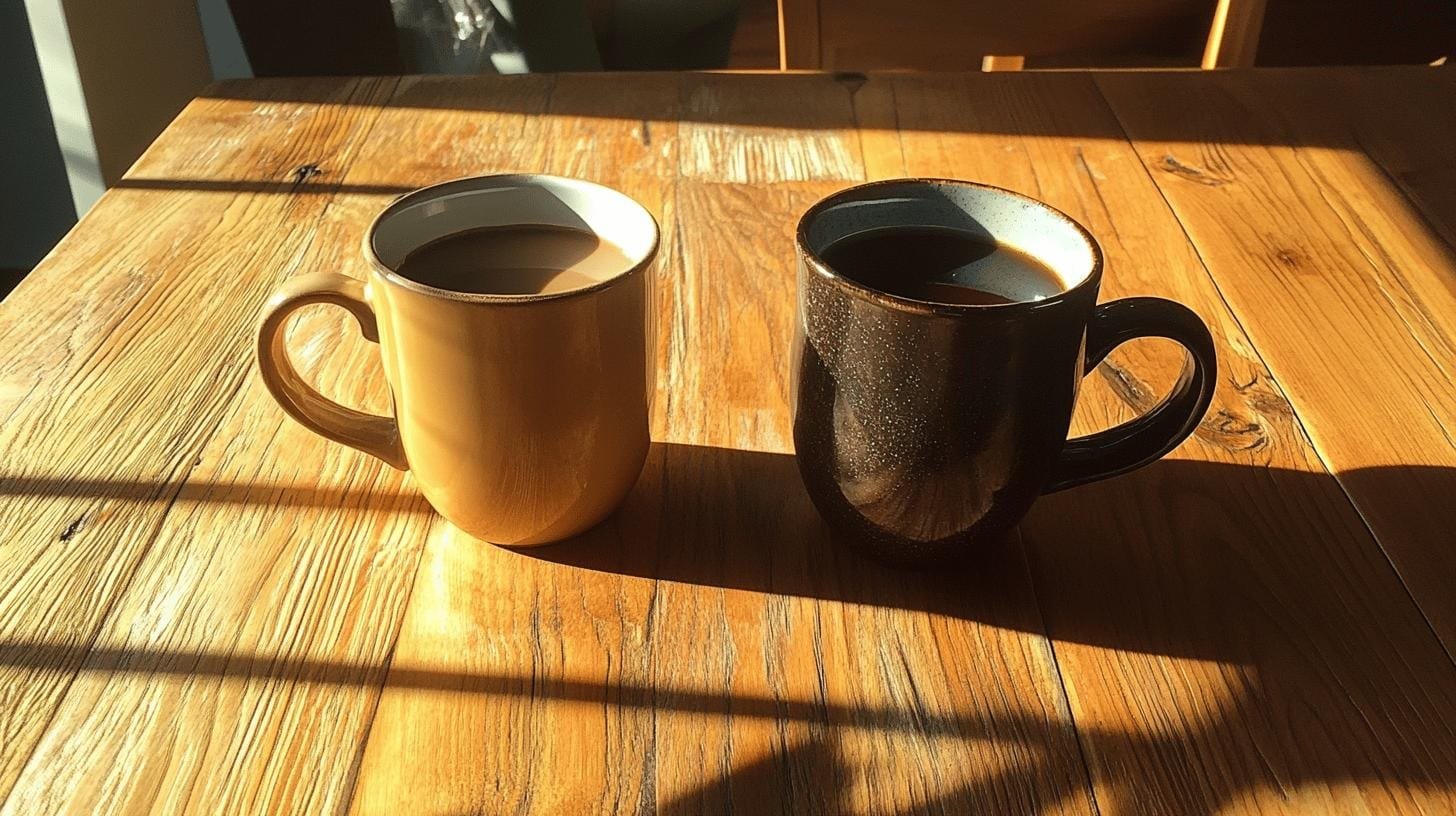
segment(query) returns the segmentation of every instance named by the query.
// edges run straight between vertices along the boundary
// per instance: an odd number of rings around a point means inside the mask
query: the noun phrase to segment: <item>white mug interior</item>
[[[1064,293],[1087,281],[1098,265],[1098,249],[1089,235],[1069,217],[1041,202],[1006,190],[967,182],[909,179],[867,184],[832,195],[809,213],[801,232],[805,248],[822,262],[823,252],[834,243],[858,233],[896,227],[939,227],[968,232],[1018,250],[1038,261],[1056,276]],[[1040,283],[1015,274],[1014,267],[1004,267],[975,285],[1018,302],[1035,300],[1045,296]]]
[[[587,231],[623,250],[629,261],[612,279],[633,270],[650,258],[659,239],[656,221],[640,204],[618,191],[586,181],[539,174],[522,174],[475,177],[451,181],[418,190],[395,201],[377,218],[367,240],[369,248],[382,266],[395,272],[412,251],[442,238],[472,229],[517,225],[555,226]]]

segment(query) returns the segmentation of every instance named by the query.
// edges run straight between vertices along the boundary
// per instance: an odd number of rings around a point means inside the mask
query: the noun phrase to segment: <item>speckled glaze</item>
[[[899,180],[862,185],[836,194],[811,207],[798,224],[799,318],[795,349],[795,442],[801,475],[817,508],[843,537],[887,561],[930,564],[955,558],[1003,538],[1041,494],[1126,472],[1165,455],[1191,433],[1207,409],[1217,375],[1213,344],[1203,321],[1180,304],[1154,298],[1133,298],[1097,306],[1103,254],[1090,234],[1073,220],[1040,202],[998,188],[947,180]],[[1062,293],[1040,300],[988,306],[944,304],[900,298],[837,275],[819,255],[832,242],[865,229],[897,224],[951,226],[986,234],[1041,259],[1063,281]],[[1177,340],[1190,354],[1171,395],[1146,415],[1116,428],[1069,442],[1066,437],[1081,377],[1118,344],[1143,335]],[[1003,294],[1015,295],[1016,281],[1005,281]]]

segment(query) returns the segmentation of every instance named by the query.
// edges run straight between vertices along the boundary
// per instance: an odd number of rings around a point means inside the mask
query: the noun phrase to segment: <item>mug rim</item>
[[[809,207],[799,219],[795,235],[795,242],[801,257],[815,274],[832,284],[844,288],[856,296],[880,305],[918,314],[967,315],[994,309],[1002,314],[1051,308],[1073,298],[1090,287],[1095,289],[1100,286],[1104,262],[1103,252],[1095,237],[1078,221],[1052,205],[1028,195],[992,184],[956,179],[933,177],[907,177],[871,181],[851,186],[825,196]],[[827,209],[855,194],[881,186],[911,186],[975,188],[1018,199],[1047,211],[1055,218],[1069,225],[1087,245],[1092,259],[1091,269],[1081,281],[1041,300],[1020,300],[991,304],[961,304],[916,299],[883,291],[836,272],[810,245],[808,234],[810,224]]]
[[[464,176],[433,183],[398,196],[377,213],[371,220],[363,235],[363,252],[374,273],[386,283],[428,296],[467,303],[498,305],[522,305],[577,298],[600,292],[640,273],[653,263],[660,248],[661,228],[653,213],[629,195],[613,188],[587,180],[544,173],[506,173]],[[380,259],[374,247],[376,232],[385,219],[411,204],[449,192],[451,188],[481,186],[514,180],[528,182],[545,181],[588,190],[594,194],[606,193],[620,197],[637,208],[647,217],[652,229],[651,241],[640,261],[621,271],[587,286],[555,292],[519,294],[471,293],[432,286],[406,277]],[[593,230],[598,239],[605,237]]]

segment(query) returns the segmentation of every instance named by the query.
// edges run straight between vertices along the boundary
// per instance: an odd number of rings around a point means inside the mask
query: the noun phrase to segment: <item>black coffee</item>
[[[561,292],[590,286],[625,271],[632,265],[624,250],[588,231],[550,225],[509,225],[464,231],[440,238],[412,251],[398,267],[398,274],[436,288],[474,294],[535,294]]]
[[[1046,264],[1020,250],[962,230],[927,226],[899,226],[874,229],[850,235],[829,245],[820,254],[829,267],[838,274],[885,293],[916,300],[964,305],[992,305],[1043,299],[1063,291],[1061,280]]]

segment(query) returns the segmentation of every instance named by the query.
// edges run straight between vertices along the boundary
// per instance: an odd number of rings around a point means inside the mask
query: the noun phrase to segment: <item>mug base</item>
[[[571,540],[594,529],[612,516],[616,509],[615,505],[610,507],[604,512],[587,520],[569,525],[556,525],[530,534],[510,536],[503,536],[484,530],[476,532],[447,518],[453,528],[480,542],[510,550],[527,550],[545,547]]]
[[[929,542],[890,537],[848,534],[836,531],[832,538],[833,543],[883,565],[903,569],[921,571],[952,566],[972,566],[992,553],[1001,550],[1010,542],[1012,529],[998,532],[981,532]]]

